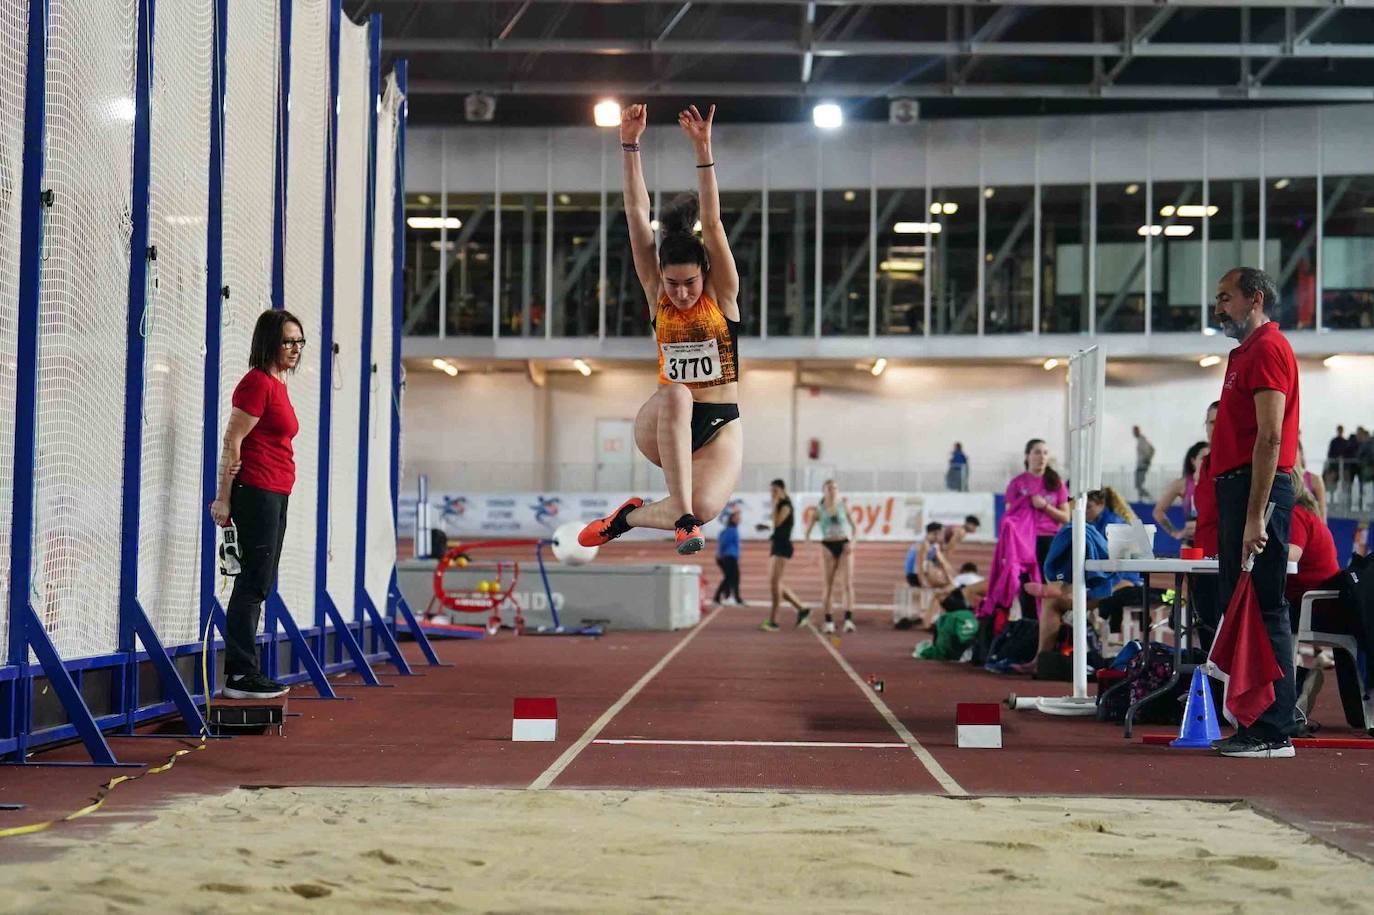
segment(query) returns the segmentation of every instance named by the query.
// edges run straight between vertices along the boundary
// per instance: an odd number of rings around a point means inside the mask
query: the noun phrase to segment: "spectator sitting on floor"
[[[929,523],[926,527],[926,535],[921,545],[922,549],[919,574],[925,586],[939,592],[948,590],[954,577],[953,570],[944,554],[943,543],[944,525],[938,521]]]
[[[950,554],[967,536],[974,534],[978,531],[981,525],[980,519],[974,515],[967,515],[961,525],[945,525],[943,532],[943,544],[946,555]]]

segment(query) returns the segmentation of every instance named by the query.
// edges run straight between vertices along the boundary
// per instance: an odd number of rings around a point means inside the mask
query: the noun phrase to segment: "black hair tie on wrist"
[[[640,145],[637,143],[622,143],[622,150],[626,152],[640,152]]]
[[[696,165],[696,168],[700,169],[701,168],[709,168],[714,166],[715,162],[708,162],[710,163]]]

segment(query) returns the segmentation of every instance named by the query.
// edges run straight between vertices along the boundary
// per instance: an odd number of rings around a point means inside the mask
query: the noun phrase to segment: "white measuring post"
[[[1085,581],[1087,493],[1101,488],[1102,467],[1101,450],[1102,415],[1105,386],[1105,359],[1099,347],[1095,345],[1071,355],[1068,365],[1068,398],[1067,441],[1073,502],[1072,519],[1072,628],[1073,632],[1072,695],[1068,697],[1011,697],[1007,704],[1014,709],[1035,708],[1046,714],[1067,716],[1095,714],[1096,702],[1087,695],[1087,594]]]

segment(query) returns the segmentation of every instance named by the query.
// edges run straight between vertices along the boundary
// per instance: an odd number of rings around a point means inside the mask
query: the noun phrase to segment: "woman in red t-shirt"
[[[224,527],[232,521],[236,528],[241,570],[236,579],[227,609],[224,697],[243,699],[263,699],[283,695],[289,688],[268,678],[261,672],[255,641],[262,604],[275,585],[286,524],[288,500],[296,475],[291,441],[300,428],[282,376],[297,369],[306,343],[300,321],[287,310],[271,310],[261,314],[254,329],[249,358],[250,367],[233,392],[232,409],[224,436],[217,496],[209,508],[216,523]]]

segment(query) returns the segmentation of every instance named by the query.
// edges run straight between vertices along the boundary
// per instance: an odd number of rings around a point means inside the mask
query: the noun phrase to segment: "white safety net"
[[[402,98],[393,75],[384,84],[376,134],[376,190],[374,226],[373,321],[372,325],[369,410],[368,473],[365,573],[366,591],[379,610],[385,614],[390,577],[397,557],[396,533],[390,493],[392,465],[392,437],[394,433],[392,359],[393,345],[393,279],[396,142]]]
[[[324,0],[293,0],[291,33],[284,278],[284,307],[302,320],[305,338],[317,344],[303,355],[298,371],[286,381],[300,428],[294,443],[296,475],[279,573],[279,591],[294,620],[304,628],[316,624],[315,566],[319,541],[317,530],[318,463],[320,442],[321,360],[330,358],[321,335],[322,263],[325,192],[329,102],[329,3]]]
[[[233,391],[248,369],[251,339],[256,320],[262,312],[271,308],[274,214],[274,169],[278,116],[280,41],[279,8],[276,0],[237,0],[229,6],[226,32],[222,218],[223,233],[222,254],[223,283],[228,289],[228,298],[222,298],[219,407],[214,448],[218,453],[231,408]],[[219,600],[226,604],[228,581],[221,579]]]
[[[215,4],[212,0],[159,4],[155,21],[151,116],[149,242],[157,252],[150,269],[143,326],[146,346],[138,598],[165,646],[195,642],[199,632],[200,533],[205,511],[201,481],[204,423],[203,392],[204,382],[209,145]]]
[[[369,59],[368,28],[343,21],[340,30],[337,160],[334,237],[334,353],[331,401],[327,587],[332,600],[347,621],[357,614],[356,561],[359,522],[357,486],[360,462],[359,442],[361,414],[363,292],[369,139]]]
[[[114,651],[117,646],[121,491],[129,253],[137,6],[135,0],[50,0],[46,96],[47,152],[44,186],[55,194],[47,220],[41,291],[35,525],[35,570],[33,602],[60,655],[70,660]]]
[[[3,0],[0,4],[0,646],[7,634],[12,522],[14,419],[16,388],[17,306],[21,225],[22,156],[24,147],[24,126],[28,0]],[[6,662],[5,649],[0,647],[0,666]]]

